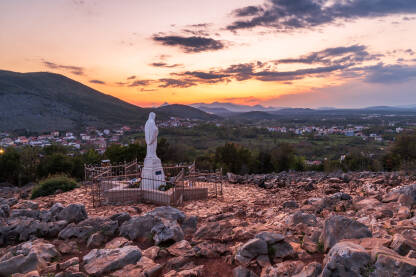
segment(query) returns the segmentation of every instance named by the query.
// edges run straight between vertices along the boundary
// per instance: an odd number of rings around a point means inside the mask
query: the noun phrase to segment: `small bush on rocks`
[[[38,197],[44,196],[51,195],[59,191],[66,192],[74,189],[78,186],[77,185],[76,181],[72,179],[65,176],[52,176],[42,181],[36,186],[32,189],[31,199],[34,199]]]

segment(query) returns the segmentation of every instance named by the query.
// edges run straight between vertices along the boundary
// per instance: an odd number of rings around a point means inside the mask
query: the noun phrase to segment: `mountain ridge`
[[[22,129],[35,132],[44,132],[54,130],[69,130],[78,129],[84,126],[109,127],[128,125],[139,125],[145,122],[150,111],[158,112],[158,119],[166,119],[171,116],[180,117],[186,117],[209,120],[215,117],[195,108],[183,105],[176,105],[172,108],[143,108],[123,101],[113,96],[101,92],[60,74],[45,72],[36,72],[22,73],[4,70],[0,70],[0,130],[9,131]]]

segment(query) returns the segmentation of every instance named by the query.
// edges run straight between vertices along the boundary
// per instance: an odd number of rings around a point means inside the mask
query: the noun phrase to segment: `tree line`
[[[281,143],[271,149],[255,150],[233,143],[226,143],[212,151],[197,156],[195,160],[198,168],[210,170],[222,168],[224,172],[232,172],[237,174],[258,173],[267,173],[293,170],[298,171],[306,170],[327,171],[341,170],[346,171],[391,171],[403,169],[413,169],[416,162],[416,134],[405,134],[397,137],[393,144],[380,156],[372,156],[358,150],[348,153],[343,160],[339,159],[325,160],[319,165],[309,165],[305,162],[305,158],[296,152],[296,144],[286,143]],[[49,176],[63,174],[81,181],[84,176],[84,164],[98,164],[105,159],[109,159],[113,164],[135,160],[142,161],[146,154],[146,146],[143,142],[137,141],[126,146],[115,144],[109,146],[103,155],[91,148],[82,153],[60,145],[54,145],[41,148],[27,146],[23,147],[8,147],[0,157],[0,182],[7,182],[14,185],[24,185],[31,182],[37,182]],[[158,143],[157,154],[164,163],[171,163],[192,162],[194,154],[190,154],[180,146],[172,145],[165,139],[161,138]]]

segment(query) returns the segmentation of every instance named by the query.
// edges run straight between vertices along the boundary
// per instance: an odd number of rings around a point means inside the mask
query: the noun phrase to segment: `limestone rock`
[[[261,277],[277,277],[292,276],[298,273],[303,269],[304,263],[300,261],[284,261],[286,262],[279,263],[274,266],[270,266],[263,268],[261,275]]]
[[[349,242],[339,242],[332,247],[328,254],[325,258],[324,263],[324,267],[322,273],[322,277],[329,277],[333,276],[346,277],[362,276],[362,272],[371,266],[371,261],[370,254],[360,245]]]
[[[32,271],[27,273],[21,274],[23,273],[17,273],[10,276],[12,277],[40,277],[40,276],[39,272],[35,270],[36,271]]]
[[[182,224],[181,225],[182,228],[185,233],[194,233],[197,229],[198,217],[194,216],[187,216],[184,220]]]
[[[58,220],[65,220],[70,223],[77,223],[82,221],[88,218],[88,216],[84,206],[80,204],[71,204],[61,210],[57,216]]]
[[[316,262],[313,262],[303,267],[302,271],[292,276],[293,277],[317,277],[321,274],[322,270],[322,266],[321,264]]]
[[[121,269],[114,272],[110,274],[110,276],[115,277],[135,277],[139,276],[148,277],[156,277],[160,276],[161,273],[163,268],[161,265],[156,263],[152,260],[144,256],[140,259],[140,261],[135,264],[130,264],[126,266]]]
[[[171,255],[176,256],[195,256],[195,252],[191,245],[188,241],[184,240],[177,242],[169,247],[168,246],[167,250]]]
[[[10,213],[10,209],[9,205],[5,204],[1,204],[0,207],[0,217],[5,218],[9,217]]]
[[[221,241],[226,237],[231,234],[233,227],[228,220],[221,220],[223,221],[213,222],[209,222],[199,227],[195,234],[194,233],[193,239],[197,241],[204,240]]]
[[[119,231],[120,235],[125,237],[131,240],[135,240],[141,238],[148,238],[151,233],[152,228],[163,221],[159,218],[151,215],[145,215],[143,216],[134,216],[129,220],[123,223],[120,227]]]
[[[239,266],[233,269],[233,277],[257,277],[259,276],[250,270],[242,266]]]
[[[98,232],[105,236],[111,237],[115,234],[118,228],[118,224],[117,221],[113,221],[107,218],[101,217],[91,217],[83,221],[78,223],[79,224],[72,223],[65,227],[58,235],[60,239],[64,239],[77,238],[85,241],[89,238],[91,234]]]
[[[163,220],[154,226],[151,230],[155,244],[158,245],[165,243],[169,243],[176,242],[180,241],[184,239],[184,234],[182,229],[176,221],[172,221],[164,220],[163,218]]]
[[[199,257],[213,258],[217,258],[223,255],[229,251],[229,250],[226,245],[220,243],[210,242],[201,242],[193,248],[195,253]]]
[[[95,249],[91,250],[88,254],[83,257],[84,267],[85,271],[90,275],[95,276],[100,276],[114,271],[120,269],[129,264],[134,264],[139,261],[142,255],[140,249],[136,246],[125,246],[125,247],[113,249]]]
[[[110,220],[117,221],[119,226],[120,226],[125,222],[131,219],[131,218],[130,214],[126,212],[122,212],[122,213],[115,214],[113,215],[109,218]]]
[[[107,238],[100,232],[95,232],[97,233],[94,233],[88,238],[87,243],[87,248],[98,248],[106,242]]]
[[[161,206],[163,207],[158,207],[147,213],[147,215],[150,215],[158,217],[167,219],[171,221],[175,220],[179,223],[181,223],[185,220],[186,216],[183,212],[173,207],[169,206]]]
[[[132,245],[133,243],[125,238],[123,237],[117,237],[106,243],[106,244],[104,248],[107,249],[111,249],[120,248],[128,245]]]
[[[396,233],[395,235],[394,233],[393,239],[390,245],[390,248],[394,250],[399,254],[403,256],[407,255],[409,251],[413,250],[416,251],[416,241],[410,240],[404,237],[403,235]]]
[[[384,253],[379,253],[374,257],[376,257],[376,261],[371,269],[372,272],[370,276],[373,277],[384,277],[395,276],[400,277],[411,276],[415,276],[416,272],[416,259],[411,259],[388,253],[388,251],[384,251]]]
[[[312,214],[304,213],[299,211],[293,214],[292,214],[288,217],[287,224],[292,226],[296,226],[298,224],[303,224],[309,226],[316,226],[318,222],[316,216]]]
[[[235,258],[240,264],[245,265],[249,265],[250,261],[257,257],[261,255],[268,255],[268,247],[267,242],[263,240],[258,238],[255,238],[251,240],[242,245],[238,250],[236,255]]]
[[[325,221],[322,234],[321,235],[321,241],[323,242],[325,251],[329,250],[335,244],[343,239],[351,239],[368,237],[372,237],[372,234],[368,227],[363,224],[356,221],[343,216],[336,215],[331,217]]]
[[[7,253],[3,255],[0,259],[0,276],[9,276],[15,273],[27,273],[35,270],[39,270],[46,267],[46,263],[59,256],[60,255],[55,246],[40,239],[30,242],[26,242],[14,247],[10,248]]]

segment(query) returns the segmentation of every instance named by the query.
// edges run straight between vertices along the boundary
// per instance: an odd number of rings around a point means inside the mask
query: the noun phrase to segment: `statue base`
[[[161,185],[165,185],[166,184],[165,179],[165,177],[161,161],[158,157],[146,157],[144,161],[144,166],[141,175],[142,179],[141,184],[141,188],[151,190],[158,190]]]

